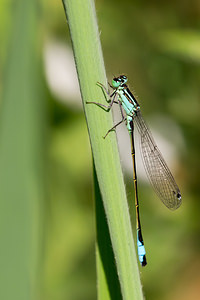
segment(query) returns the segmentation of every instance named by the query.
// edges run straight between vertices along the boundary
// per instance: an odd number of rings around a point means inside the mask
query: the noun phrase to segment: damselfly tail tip
[[[146,255],[144,254],[139,254],[139,253],[138,251],[138,255],[141,266],[143,267],[147,265]]]
[[[137,230],[137,247],[139,260],[142,267],[146,266],[147,264],[146,257],[146,253],[145,249],[142,235],[141,230],[141,228],[140,228],[138,229]]]
[[[140,261],[141,263],[142,268],[143,267],[147,265],[146,255],[145,254],[142,258],[142,261]]]

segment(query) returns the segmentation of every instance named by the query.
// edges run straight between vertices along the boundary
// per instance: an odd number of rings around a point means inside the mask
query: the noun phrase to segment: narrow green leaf
[[[97,268],[98,280],[97,284],[98,288],[98,299],[102,299],[106,300],[113,299],[118,300],[122,299],[121,291],[120,288],[119,279],[117,275],[117,271],[111,241],[109,233],[108,224],[106,218],[105,212],[97,178],[95,168],[94,169],[95,198],[96,218],[97,244],[96,252],[97,260]]]
[[[15,4],[13,23],[13,30],[10,43],[4,77],[0,121],[0,237],[1,241],[0,252],[0,299],[7,299],[24,300],[35,299],[37,263],[38,237],[38,205],[41,194],[40,184],[41,166],[41,126],[42,107],[40,103],[38,79],[37,42],[37,1],[28,0],[19,0]]]
[[[126,197],[125,189],[115,134],[113,131],[106,139],[102,138],[110,127],[112,127],[112,114],[106,112],[93,104],[86,104],[86,101],[95,101],[105,103],[105,98],[101,90],[96,84],[98,81],[106,85],[106,77],[95,12],[94,3],[92,0],[77,1],[71,0],[63,0],[70,31],[78,76],[86,117],[97,176],[108,224],[120,284],[123,299],[142,299],[142,292],[139,275],[133,240],[131,226]],[[99,273],[98,284],[99,288],[103,286],[99,281],[102,278]],[[104,257],[101,254],[101,249],[97,249],[101,256],[102,266]],[[113,284],[108,280],[108,285]],[[108,287],[109,291],[112,287]]]
[[[156,42],[163,51],[177,56],[181,59],[187,60],[195,63],[199,63],[200,61],[200,51],[199,53],[200,41],[199,32],[194,31],[190,30],[184,30],[172,29],[170,30],[163,30],[157,34],[156,38]]]

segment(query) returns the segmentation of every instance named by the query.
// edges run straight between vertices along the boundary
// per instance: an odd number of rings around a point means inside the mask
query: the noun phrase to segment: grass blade
[[[70,30],[75,60],[81,92],[90,138],[96,171],[107,220],[119,278],[121,289],[123,299],[138,300],[143,298],[135,252],[125,190],[115,133],[111,133],[104,141],[103,137],[108,129],[112,127],[112,115],[99,108],[94,105],[84,104],[88,101],[95,101],[104,103],[105,99],[101,90],[96,84],[98,81],[106,85],[106,78],[104,65],[95,13],[94,2],[90,0],[80,1],[82,0],[63,0],[65,10]]]

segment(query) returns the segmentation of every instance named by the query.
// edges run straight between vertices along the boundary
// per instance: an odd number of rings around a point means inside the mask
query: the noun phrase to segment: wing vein
[[[181,198],[180,191],[164,159],[155,142],[151,133],[142,116],[140,111],[138,111],[134,119],[135,122],[140,135],[140,146],[143,162],[148,178],[154,189],[157,194],[161,200],[169,209],[174,210],[178,208],[181,204]]]

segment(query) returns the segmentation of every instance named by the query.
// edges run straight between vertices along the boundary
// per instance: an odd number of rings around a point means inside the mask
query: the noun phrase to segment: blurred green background
[[[2,287],[0,291],[0,299],[18,299],[13,296],[15,290],[8,292],[9,287],[16,283],[16,290],[21,287],[22,299],[29,299],[27,295],[34,294],[33,299],[52,300],[85,300],[96,299],[95,242],[95,217],[93,197],[93,177],[91,153],[75,69],[69,33],[61,1],[24,1],[1,0],[0,9],[0,74],[1,78],[0,89],[1,100],[0,139],[0,234],[1,244],[0,257],[1,269],[0,279]],[[141,278],[146,299],[198,299],[200,292],[200,224],[199,219],[200,203],[199,199],[200,191],[199,177],[200,173],[200,123],[200,4],[199,0],[185,1],[136,1],[96,0],[96,9],[108,80],[122,73],[128,75],[130,88],[136,91],[145,118],[150,126],[162,152],[170,166],[182,193],[183,202],[181,208],[173,213],[167,210],[157,198],[146,180],[139,162],[138,166],[143,232],[147,252],[148,266],[141,271]],[[126,129],[123,125],[118,131],[124,173],[134,229],[134,195],[131,177],[130,145]],[[27,278],[27,267],[34,282],[28,291],[23,291],[23,283]],[[35,282],[33,272],[38,274]]]

